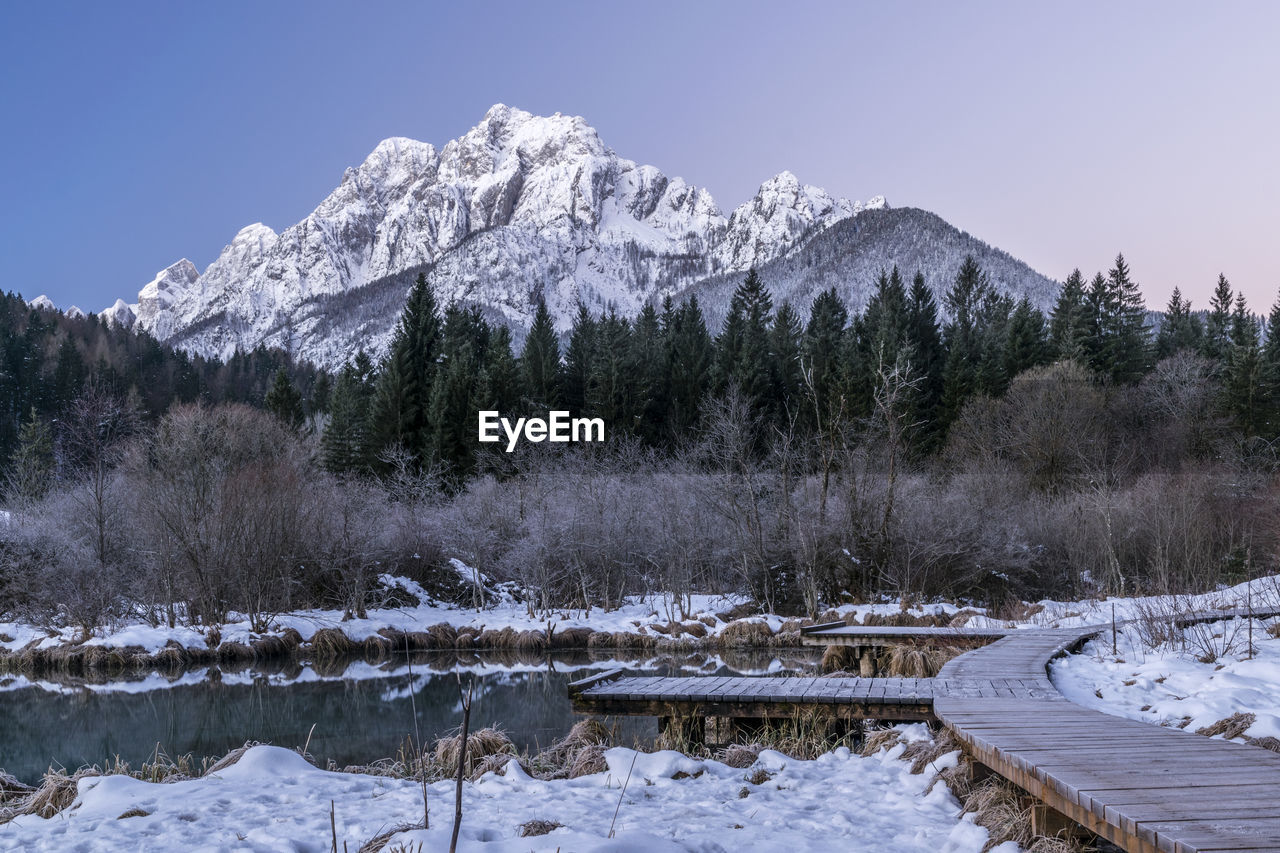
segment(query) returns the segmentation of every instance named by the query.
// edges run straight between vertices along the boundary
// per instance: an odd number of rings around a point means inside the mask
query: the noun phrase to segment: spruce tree
[[[295,430],[301,428],[305,419],[302,397],[293,384],[285,368],[281,367],[276,372],[272,386],[264,400],[264,407],[283,423]]]
[[[943,344],[936,301],[921,272],[916,272],[908,298],[906,335],[912,369],[911,374],[918,381],[913,422],[917,424],[912,439],[915,450],[927,453],[936,449],[941,438],[941,408],[943,393],[943,377],[946,361],[946,351]]]
[[[429,410],[432,384],[440,348],[441,324],[435,296],[424,274],[419,274],[393,337],[389,351],[380,372],[371,423],[373,431],[371,437],[379,452],[393,446],[402,447],[418,462],[424,461],[429,435]]]
[[[1059,360],[1069,360],[1086,361],[1082,340],[1084,323],[1086,287],[1081,272],[1078,268],[1073,270],[1064,283],[1051,314],[1049,325],[1049,344],[1052,356]]]
[[[1230,352],[1231,315],[1233,306],[1233,297],[1231,287],[1224,274],[1220,274],[1210,304],[1209,314],[1206,319],[1202,350],[1202,354],[1220,368],[1224,365]]]
[[[354,474],[367,472],[372,462],[369,434],[369,403],[373,394],[372,384],[357,365],[347,364],[339,371],[330,400],[330,412],[321,440],[321,460],[325,469],[335,474]],[[366,367],[368,362],[367,355],[362,354]]]
[[[963,262],[952,286],[946,294],[945,301],[951,319],[943,329],[948,353],[944,371],[944,386],[942,410],[944,428],[954,421],[966,401],[979,391],[979,372],[982,356],[980,335],[981,331],[980,323],[983,303],[986,299],[990,284],[973,257],[969,256]]]
[[[525,342],[521,357],[521,364],[524,389],[527,396],[527,408],[531,411],[547,411],[561,403],[560,355],[558,338],[544,300],[540,298],[536,307],[533,322]]]
[[[31,503],[41,500],[51,488],[55,469],[55,459],[52,432],[48,424],[31,408],[28,416],[17,436],[17,445],[9,461],[5,493],[6,499],[14,504]]]
[[[714,345],[696,296],[691,296],[687,302],[674,311],[664,339],[668,395],[668,415],[665,420],[673,437],[687,434],[698,422],[706,396],[712,384],[713,365],[716,354]]]
[[[833,287],[817,295],[811,307],[810,316],[804,335],[802,358],[807,378],[809,400],[804,407],[806,422],[813,427],[830,428],[832,420],[846,415],[846,403],[841,392],[840,371],[841,354],[848,317],[847,310]]]
[[[1026,370],[1045,363],[1049,360],[1050,347],[1046,331],[1045,317],[1039,310],[1033,307],[1027,298],[1023,297],[1018,303],[1010,316],[1004,356],[1004,372],[1010,380]]]
[[[590,385],[595,369],[594,362],[597,356],[597,324],[584,304],[580,304],[570,335],[564,362],[561,403],[574,414],[588,413],[588,401],[594,396]]]
[[[660,439],[663,429],[663,418],[669,404],[668,395],[666,361],[666,337],[668,333],[652,304],[645,303],[632,328],[628,358],[633,372],[634,431],[648,443],[655,443]],[[670,308],[663,313],[669,320],[674,309]]]
[[[479,378],[492,331],[477,308],[464,309],[458,306],[451,306],[446,313],[443,326],[438,370],[433,384],[429,415],[432,458],[442,463],[456,476],[463,476],[472,469],[477,445],[476,420],[479,409]]]
[[[1270,441],[1280,436],[1280,297],[1278,297],[1267,319],[1265,341],[1260,352],[1259,377],[1259,407],[1262,421],[1261,434]]]
[[[801,355],[803,343],[803,329],[800,318],[789,302],[784,301],[776,312],[770,332],[770,344],[769,353],[772,387],[770,395],[772,412],[781,424],[787,416],[798,417],[804,382]]]
[[[1156,338],[1156,360],[1162,360],[1182,351],[1199,352],[1203,345],[1203,328],[1199,320],[1192,311],[1191,302],[1183,298],[1180,289],[1175,286],[1162,323]]]
[[[1265,397],[1265,392],[1259,393],[1263,384],[1261,354],[1259,350],[1259,332],[1256,320],[1248,310],[1244,295],[1240,292],[1236,299],[1229,330],[1229,348],[1225,369],[1224,396],[1227,409],[1245,436],[1256,435],[1265,429],[1268,419],[1260,397]]]
[[[753,267],[748,272],[743,282],[735,291],[723,331],[717,342],[717,363],[721,391],[733,383],[751,400],[759,404],[769,405],[771,386],[770,353],[770,329],[772,297]]]
[[[1146,310],[1138,285],[1132,278],[1124,256],[1120,253],[1108,275],[1107,283],[1109,312],[1104,315],[1105,336],[1103,350],[1103,368],[1116,383],[1134,383],[1144,375],[1149,365],[1150,347],[1149,330],[1145,322]]]

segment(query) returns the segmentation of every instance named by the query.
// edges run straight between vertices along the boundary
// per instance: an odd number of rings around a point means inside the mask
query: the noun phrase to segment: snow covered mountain
[[[725,216],[707,191],[615,154],[581,117],[541,117],[496,104],[475,128],[441,148],[404,138],[386,139],[304,220],[278,234],[260,222],[242,229],[203,274],[186,258],[163,270],[140,291],[136,306],[119,301],[103,314],[124,325],[136,324],[163,341],[199,354],[221,356],[262,343],[285,347],[298,356],[334,367],[362,348],[384,351],[414,275],[427,270],[441,302],[462,301],[477,305],[522,338],[539,297],[545,298],[561,329],[567,328],[580,301],[596,312],[611,305],[631,316],[648,300],[681,295],[701,283],[726,280],[752,267],[802,255],[818,235],[888,204],[880,196],[864,204],[834,198],[785,171],[765,182],[754,197]],[[779,299],[788,297],[788,282],[769,282]],[[1023,267],[1038,286],[1048,280]]]

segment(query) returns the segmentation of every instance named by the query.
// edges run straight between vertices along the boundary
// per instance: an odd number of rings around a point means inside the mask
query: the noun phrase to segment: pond
[[[27,782],[34,782],[51,766],[70,769],[122,759],[136,768],[159,750],[170,756],[217,757],[251,740],[293,748],[305,745],[323,767],[330,759],[340,767],[393,757],[410,736],[428,742],[460,725],[459,676],[464,685],[474,678],[473,729],[493,724],[505,730],[519,748],[535,750],[562,737],[579,717],[573,713],[567,694],[567,683],[616,666],[641,674],[763,675],[813,671],[820,655],[810,649],[630,658],[579,651],[532,656],[509,653],[421,653],[374,665],[361,660],[318,666],[293,662],[262,668],[200,667],[177,674],[139,674],[127,679],[92,682],[81,679],[31,681],[21,676],[0,676],[0,768]],[[656,733],[656,721],[646,718],[620,719],[619,742],[650,741]]]

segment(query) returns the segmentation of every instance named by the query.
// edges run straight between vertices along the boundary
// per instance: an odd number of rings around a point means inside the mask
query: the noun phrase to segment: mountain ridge
[[[186,258],[168,266],[140,290],[136,304],[119,301],[101,313],[108,319],[147,330],[158,339],[194,353],[221,357],[261,344],[282,346],[296,356],[333,368],[364,347],[377,355],[386,348],[413,274],[429,271],[440,302],[472,303],[522,337],[538,300],[545,299],[559,329],[567,329],[580,302],[597,312],[611,308],[632,316],[646,303],[701,291],[709,300],[725,289],[716,283],[787,258],[801,258],[823,233],[872,211],[891,211],[882,195],[863,203],[834,197],[785,170],[762,183],[754,196],[725,216],[709,191],[617,155],[581,116],[540,117],[498,103],[471,130],[440,148],[400,136],[381,141],[359,166],[346,169],[338,186],[303,220],[279,233],[258,222],[243,228],[202,273]],[[1044,291],[1054,283],[1024,265],[999,279],[1009,291]],[[796,284],[779,279],[774,288],[777,302],[813,277]]]

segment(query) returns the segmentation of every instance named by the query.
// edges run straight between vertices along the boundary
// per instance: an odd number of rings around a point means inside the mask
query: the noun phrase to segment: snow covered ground
[[[941,782],[929,790],[930,774],[911,775],[900,744],[871,757],[858,756],[842,748],[807,762],[764,751],[753,768],[744,770],[667,751],[646,754],[619,747],[606,752],[609,771],[572,780],[534,781],[514,763],[465,785],[460,850],[490,853],[527,853],[531,851],[609,851],[613,853],[709,853],[823,849],[877,853],[978,853],[986,842],[988,831],[961,817],[958,803]],[[33,851],[184,850],[190,853],[219,850],[325,852],[331,850],[330,804],[332,800],[339,846],[354,851],[372,837],[422,818],[421,789],[411,782],[367,775],[325,772],[283,748],[260,746],[247,751],[237,764],[197,780],[158,785],[122,776],[82,778],[74,805],[49,819],[25,815],[0,828],[0,847]],[[429,785],[432,829],[404,831],[388,841],[383,850],[447,850],[452,827],[453,787],[449,781]],[[545,836],[521,837],[521,825],[535,819],[563,824]],[[908,738],[929,737],[925,726],[906,726]],[[939,771],[955,763],[958,752],[935,761]],[[1017,853],[1015,844],[997,847],[998,853]],[[758,768],[767,772],[753,782],[749,779]]]
[[[1243,733],[1251,738],[1280,737],[1280,640],[1266,632],[1276,619],[1253,620],[1253,655],[1248,654],[1248,620],[1236,619],[1183,629],[1176,638],[1153,649],[1144,643],[1139,627],[1130,625],[1119,632],[1115,653],[1109,635],[1090,641],[1080,653],[1057,659],[1051,666],[1051,678],[1060,691],[1074,702],[1112,714],[1163,725],[1180,726],[1192,732],[1238,713],[1255,714],[1255,722]],[[1225,652],[1210,661],[1206,649]]]
[[[367,618],[343,620],[341,610],[302,610],[279,615],[271,621],[273,634],[292,627],[306,640],[321,628],[338,628],[354,640],[362,640],[385,628],[404,631],[419,631],[439,623],[487,629],[533,630],[587,628],[602,632],[659,633],[652,628],[681,620],[678,609],[668,595],[635,596],[617,609],[566,609],[531,615],[525,605],[504,595],[482,610],[432,602],[428,593],[412,580],[384,577],[424,602],[418,606],[369,610]],[[187,648],[205,648],[206,636],[199,628],[153,626],[139,620],[101,628],[86,644],[113,647],[138,646],[153,654],[172,640]],[[15,651],[36,640],[39,649],[75,642],[78,631],[71,627],[51,632],[24,622],[0,622],[0,650]],[[743,596],[694,595],[685,622],[702,620],[710,637],[723,631],[730,622],[718,616],[746,602]],[[232,621],[220,628],[221,640],[247,643],[260,636],[252,632],[248,619]],[[839,614],[896,613],[901,609],[896,601],[875,604],[845,605],[836,609]],[[913,614],[957,612],[957,606],[938,603],[911,608]],[[775,615],[763,615],[747,620],[764,622],[774,633],[789,619]],[[471,571],[459,563],[459,571],[465,575]]]

